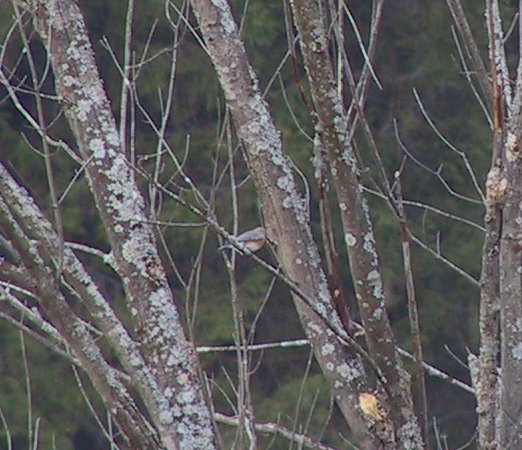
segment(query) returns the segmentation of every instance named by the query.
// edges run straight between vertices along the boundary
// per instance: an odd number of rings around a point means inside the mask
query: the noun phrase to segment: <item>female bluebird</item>
[[[236,242],[243,245],[244,247],[252,252],[255,252],[262,248],[266,240],[266,236],[264,227],[257,227],[257,228],[247,231],[241,234],[235,238]],[[228,243],[218,248],[219,251],[229,248],[234,248],[230,243]]]

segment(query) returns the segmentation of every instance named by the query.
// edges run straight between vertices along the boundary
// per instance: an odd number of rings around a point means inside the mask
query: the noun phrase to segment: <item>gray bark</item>
[[[245,155],[262,207],[269,239],[275,242],[278,261],[286,276],[295,283],[310,301],[305,303],[299,296],[294,294],[294,301],[304,329],[313,347],[314,353],[331,388],[339,407],[363,449],[384,449],[384,440],[374,430],[383,427],[362,414],[358,404],[358,393],[368,391],[366,376],[359,354],[340,342],[337,333],[342,337],[345,333],[331,297],[316,245],[312,238],[306,204],[295,182],[290,162],[283,151],[280,136],[275,127],[266,102],[262,98],[256,77],[249,63],[227,1],[191,0],[210,56],[215,67],[238,133],[245,150]]]

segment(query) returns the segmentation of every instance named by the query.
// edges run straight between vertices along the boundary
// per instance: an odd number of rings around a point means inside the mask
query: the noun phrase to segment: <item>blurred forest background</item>
[[[462,159],[441,141],[424,117],[414,92],[439,130],[458,150],[466,153],[482,186],[490,160],[491,129],[465,78],[453,36],[451,19],[444,1],[394,0],[386,4],[374,67],[382,89],[371,83],[366,116],[373,128],[389,177],[399,168],[405,152],[397,137],[420,164],[408,160],[402,176],[404,198],[442,209],[479,225],[473,226],[411,205],[406,208],[415,235],[475,278],[479,277],[483,234],[480,229],[483,209]],[[140,104],[159,122],[162,92],[167,92],[173,50],[177,52],[177,71],[174,86],[174,100],[166,134],[172,148],[184,163],[184,168],[204,193],[214,197],[218,220],[231,230],[231,198],[226,169],[227,148],[216,145],[225,105],[209,59],[186,26],[175,48],[163,1],[136,2],[133,49],[138,62],[148,44],[148,61],[141,67],[137,84]],[[39,419],[39,449],[103,449],[108,447],[67,361],[6,322],[0,321],[0,408],[16,449],[29,448],[28,423]],[[233,327],[228,276],[216,236],[183,206],[163,197],[160,217],[168,251],[164,252],[172,288],[193,326],[193,334],[198,345],[233,345]],[[258,75],[288,153],[310,183],[311,215],[319,228],[311,162],[313,146],[304,133],[314,134],[307,107],[306,77],[288,57],[279,69],[288,48],[283,0],[231,0],[237,22],[243,18],[242,31],[249,57]],[[325,442],[344,447],[342,436],[348,433],[307,346],[275,349],[255,353],[252,392],[257,418],[261,421],[277,421],[292,429],[322,437]],[[414,247],[413,259],[425,360],[455,377],[470,382],[466,362],[467,349],[478,350],[478,288],[420,247]],[[287,289],[253,261],[240,256],[237,278],[249,325],[256,319],[254,343],[268,343],[304,337]],[[25,123],[0,86],[0,157],[52,218],[43,158],[30,145],[38,137]],[[381,260],[391,321],[401,347],[411,350],[398,224],[385,202],[368,192]],[[122,79],[113,58],[122,61],[126,2],[107,0],[103,2],[80,1],[106,89],[118,118]],[[475,432],[475,404],[472,395],[439,379],[428,377],[429,416],[452,450],[469,441]],[[109,251],[89,190],[80,177],[63,202],[65,239]],[[228,376],[235,377],[236,355],[232,352],[201,353],[202,365],[215,381],[214,397],[217,411],[230,413]],[[261,219],[254,190],[239,150],[234,158],[238,180],[245,180],[238,191],[240,230],[259,225]],[[157,137],[139,110],[136,114],[136,165],[152,171],[147,155],[155,152]],[[81,255],[115,305],[122,302],[121,284],[98,258]],[[462,1],[471,25],[485,55],[486,36],[482,1]],[[74,175],[74,165],[68,157],[59,152],[52,156],[58,187],[62,194]],[[355,0],[348,5],[366,43],[371,1]],[[346,47],[353,67],[361,67],[363,61],[353,30],[346,24]],[[12,22],[13,11],[9,1],[0,0],[0,34],[4,39]],[[357,149],[364,164],[363,180],[371,191],[374,168],[364,143]],[[61,117],[53,125],[50,134],[65,140],[70,132]],[[106,420],[105,412],[87,382],[82,386],[102,420]],[[270,436],[260,443],[267,448],[289,448],[288,441]],[[14,66],[22,48],[11,43],[5,56]],[[343,267],[350,306],[355,306],[347,264]],[[503,1],[505,17],[513,17],[516,1]],[[176,170],[166,161],[161,177],[167,180]],[[46,56],[36,38],[31,45],[40,59]],[[261,250],[260,257],[274,264],[269,248]],[[0,425],[0,449],[4,446],[7,427]],[[220,426],[225,442],[234,429]],[[22,61],[17,74],[21,80],[27,70]],[[225,171],[223,182],[215,186],[215,176]],[[436,176],[441,173],[457,197]],[[147,181],[141,179],[144,190],[147,194]],[[267,302],[256,320],[263,301]],[[125,316],[123,304],[118,311]]]

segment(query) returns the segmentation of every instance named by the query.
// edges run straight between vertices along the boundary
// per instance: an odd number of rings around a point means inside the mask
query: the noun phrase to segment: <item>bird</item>
[[[264,245],[266,241],[266,235],[264,227],[260,226],[255,228],[251,230],[246,231],[235,238],[235,240],[238,244],[242,244],[246,249],[252,252],[255,252],[261,249]],[[218,248],[219,251],[230,248],[234,248],[231,243],[228,243]]]

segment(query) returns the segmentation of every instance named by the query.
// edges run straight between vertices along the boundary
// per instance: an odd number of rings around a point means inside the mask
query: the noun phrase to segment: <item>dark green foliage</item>
[[[38,448],[47,449],[54,448],[71,449],[103,448],[98,430],[86,408],[85,403],[78,388],[72,371],[62,358],[29,338],[25,338],[28,373],[24,370],[22,343],[19,332],[3,321],[0,325],[0,388],[0,407],[6,419],[15,449],[22,448],[30,448],[28,440],[28,414],[32,415],[33,439],[39,443]],[[87,382],[83,379],[86,390],[96,406],[100,406],[97,398]],[[6,431],[2,428],[0,435],[0,448],[6,448]],[[82,436],[89,436],[90,446],[81,445],[78,439]],[[29,377],[29,387],[31,395],[31,404],[28,404],[26,375]],[[105,411],[99,408],[98,413],[105,419]],[[39,427],[37,431],[35,426],[39,421]]]
[[[393,121],[397,121],[400,137],[412,155],[433,171],[439,171],[456,192],[478,200],[462,159],[439,140],[420,112],[412,91],[415,87],[432,120],[450,142],[467,155],[482,186],[488,166],[492,133],[464,78],[451,34],[450,17],[444,2],[404,1],[387,3],[375,67],[384,90],[371,84],[366,115],[375,135],[389,177],[399,168],[404,154],[395,139]],[[218,163],[218,176],[226,167],[226,141],[216,144],[226,111],[216,75],[208,58],[185,24],[180,32],[172,109],[166,135],[169,146],[207,198],[215,195],[215,213],[222,224],[231,230],[231,200],[228,175],[214,188],[214,163]],[[308,379],[302,384],[309,348],[270,350],[254,353],[253,398],[259,421],[277,421],[291,429],[296,413],[301,428],[313,406],[308,432],[342,448],[338,433],[350,437],[335,407],[330,411],[330,395],[318,368],[313,363]],[[463,360],[468,349],[477,350],[478,289],[419,248],[413,247],[414,268],[426,360],[466,381],[467,372],[445,349],[446,345]],[[40,449],[49,449],[54,435],[59,449],[108,448],[78,392],[67,363],[27,337],[33,400],[33,418],[42,417]],[[182,311],[193,314],[195,290],[199,289],[194,332],[198,345],[232,345],[234,332],[227,274],[215,234],[209,233],[203,248],[200,285],[185,289],[172,267],[168,275]],[[156,57],[141,70],[135,86],[141,104],[157,125],[162,117],[160,106],[166,97],[171,68],[173,32],[164,17],[164,2],[137,2],[133,46],[136,62],[141,59],[147,37],[157,19],[147,58]],[[284,86],[287,101],[304,132],[313,135],[306,80],[298,55],[295,68],[288,59],[266,94],[287,152],[310,183],[312,209],[318,204],[310,160],[313,145],[296,126],[280,89]],[[262,89],[268,85],[287,50],[282,2],[253,0],[247,6],[242,35]],[[21,134],[38,147],[38,139],[8,101],[0,104],[0,158],[30,190],[48,217],[52,216],[43,159],[30,149]],[[369,195],[392,322],[400,345],[411,350],[398,224],[383,201]],[[414,207],[406,207],[412,232],[434,249],[439,241],[442,253],[473,276],[479,277],[482,235],[475,229]],[[122,78],[100,40],[105,36],[121,65],[126,8],[120,2],[80,2],[86,16],[101,73],[118,121]],[[27,448],[27,406],[18,332],[0,322],[0,404],[17,448]],[[448,435],[451,449],[470,439],[474,424],[474,405],[469,395],[437,380],[429,380],[430,416],[436,416],[440,430]],[[404,198],[423,202],[480,223],[483,215],[480,205],[453,198],[435,177],[409,159],[402,176]],[[62,206],[66,239],[109,250],[88,186],[82,180],[73,186]],[[277,282],[257,323],[254,342],[259,343],[303,337],[288,290]],[[272,277],[245,257],[238,257],[237,283],[249,330],[266,293]],[[197,261],[203,227],[179,228],[161,225],[180,276],[187,283]],[[91,257],[84,259],[122,318],[127,316],[119,281],[101,262]],[[203,365],[223,390],[232,395],[224,374],[236,379],[236,353],[212,354],[202,356]],[[238,189],[240,230],[256,226],[261,219],[253,185],[249,179]],[[136,113],[137,158],[155,153],[158,140],[143,113]],[[201,223],[201,219],[163,194],[161,221]],[[59,193],[63,193],[78,168],[60,150],[52,158]],[[481,49],[486,52],[482,5],[472,0],[463,2]],[[372,188],[378,176],[371,153],[358,134],[358,145],[365,184]],[[366,40],[370,2],[355,2],[352,13]],[[363,60],[347,22],[347,47],[355,73],[359,73]],[[178,174],[169,186],[187,202],[197,203]],[[72,136],[62,117],[52,125],[51,134],[72,143]],[[342,251],[342,274],[351,307],[354,303],[346,257]],[[242,181],[247,174],[239,147],[235,150],[236,178]],[[176,172],[176,165],[166,155],[160,181],[165,182]],[[233,413],[223,394],[213,389],[218,411]],[[4,37],[9,23],[9,13],[2,3],[0,10],[0,32]],[[13,64],[19,53],[19,42],[14,40],[6,60]],[[225,446],[233,439],[234,429],[222,426]],[[244,2],[232,2],[237,21],[245,9]],[[276,438],[271,449],[288,449],[287,440]],[[339,250],[344,245],[338,220],[334,213]],[[312,210],[314,233],[319,232],[319,212]],[[143,169],[152,172],[155,160],[139,161]],[[268,248],[258,253],[263,259],[275,263]],[[148,180],[138,177],[146,196]],[[48,118],[55,118],[59,111],[48,109]],[[50,78],[45,85],[46,92],[53,91]],[[34,113],[34,106],[28,97],[28,109]],[[507,13],[514,2],[504,2]],[[263,438],[261,448],[272,440]],[[0,87],[1,99],[7,92]]]

